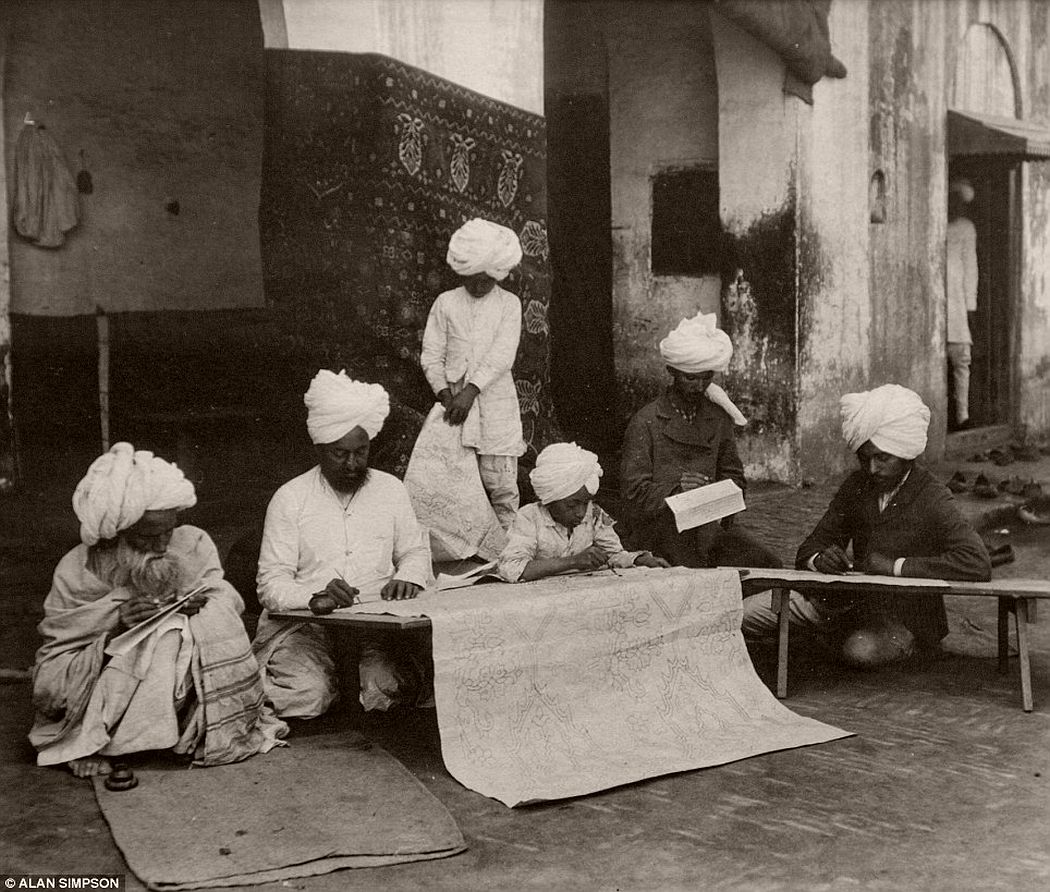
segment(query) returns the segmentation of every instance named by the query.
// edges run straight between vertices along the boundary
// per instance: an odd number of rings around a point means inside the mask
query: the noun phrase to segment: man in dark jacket
[[[772,552],[734,526],[732,517],[679,533],[666,497],[728,478],[745,491],[744,469],[736,447],[734,427],[747,422],[722,388],[712,382],[715,372],[725,370],[733,351],[729,337],[715,326],[715,316],[700,314],[684,321],[659,344],[673,382],[662,395],[635,414],[625,432],[621,469],[621,519],[632,548],[647,549],[676,566],[707,567],[722,565],[778,567],[782,564]]]
[[[930,413],[916,393],[897,385],[887,385],[868,392],[847,395],[842,399],[843,435],[861,465],[840,487],[823,518],[797,551],[796,567],[834,575],[854,570],[876,575],[982,581],[990,579],[990,561],[981,539],[957,509],[950,491],[914,460],[925,450]],[[840,595],[806,599],[792,592],[792,619],[826,634],[850,665],[872,668],[909,656],[917,650],[935,650],[948,631],[943,599],[939,594],[847,598]],[[744,632],[749,635],[776,627],[767,594],[745,599]]]

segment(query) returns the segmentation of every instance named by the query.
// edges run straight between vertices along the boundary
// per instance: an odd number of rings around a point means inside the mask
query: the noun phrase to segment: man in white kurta
[[[954,180],[949,187],[949,220],[947,228],[946,243],[947,348],[954,388],[954,419],[957,427],[965,427],[969,418],[969,388],[972,342],[967,313],[977,310],[978,270],[976,231],[973,223],[965,214],[964,207],[974,199],[973,186],[967,180]]]
[[[429,550],[402,483],[391,475],[367,467],[369,442],[381,427],[389,408],[389,399],[382,387],[352,381],[345,375],[322,370],[314,380],[305,400],[310,410],[308,424],[320,464],[282,486],[271,499],[266,515],[257,579],[259,598],[265,609],[256,633],[255,650],[264,669],[264,688],[279,717],[310,719],[324,713],[337,698],[338,686],[331,641],[323,626],[280,622],[269,618],[269,611],[308,608],[319,614],[362,600],[414,597],[430,578]],[[386,708],[398,700],[401,671],[375,642],[364,642],[361,664],[361,699],[366,708]]]
[[[476,451],[482,483],[503,529],[508,528],[518,507],[517,460],[525,451],[519,405],[512,372],[521,334],[521,307],[519,298],[499,285],[523,257],[519,241],[514,231],[486,220],[474,219],[466,223],[451,237],[446,261],[461,278],[461,286],[439,295],[431,308],[422,345],[421,366],[438,400],[445,406],[445,421],[462,427],[462,444]]]

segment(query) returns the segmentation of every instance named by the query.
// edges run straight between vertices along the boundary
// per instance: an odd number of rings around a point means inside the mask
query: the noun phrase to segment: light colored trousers
[[[499,522],[504,530],[508,529],[518,510],[520,501],[517,478],[518,459],[514,456],[478,454],[478,462],[480,475],[483,486]]]
[[[971,358],[971,344],[959,342],[947,342],[947,353],[954,386],[955,412],[955,419],[958,424],[964,423],[969,417],[969,389]]]

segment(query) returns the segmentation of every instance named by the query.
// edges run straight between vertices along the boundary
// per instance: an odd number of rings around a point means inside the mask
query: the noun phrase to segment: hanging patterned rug
[[[344,868],[374,867],[449,856],[465,849],[463,837],[448,811],[396,759],[351,731],[292,739],[291,745],[235,764],[203,769],[137,766],[138,787],[122,792],[108,791],[99,777],[94,783],[97,800],[131,871],[152,889],[174,890],[260,884],[327,873]]]
[[[265,292],[293,344],[313,364],[381,384],[388,389],[401,430],[381,433],[391,454],[385,469],[404,474],[415,436],[435,399],[419,366],[420,342],[430,308],[438,294],[458,284],[445,261],[449,237],[467,218],[482,217],[514,229],[525,251],[521,266],[502,284],[522,301],[522,334],[514,369],[525,438],[532,455],[557,436],[549,392],[550,334],[548,315],[550,284],[546,197],[546,131],[543,117],[482,95],[410,65],[381,55],[272,49],[267,51],[264,147],[259,219]]]

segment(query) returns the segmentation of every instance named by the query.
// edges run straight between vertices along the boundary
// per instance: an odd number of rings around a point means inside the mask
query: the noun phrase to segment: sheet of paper
[[[181,608],[190,598],[206,589],[207,585],[201,585],[173,601],[152,616],[112,639],[106,647],[105,652],[112,656],[120,656],[131,650],[147,637],[169,616]]]
[[[463,572],[457,574],[451,573],[439,573],[436,579],[436,588],[440,590],[448,590],[473,585],[484,577],[494,576],[497,564],[494,560],[480,565],[476,565]]]
[[[760,580],[773,579],[789,583],[793,581],[816,583],[867,583],[890,586],[925,587],[937,588],[949,587],[950,583],[944,580],[909,577],[898,577],[866,574],[853,571],[841,575],[819,573],[814,571],[793,569],[733,568],[747,571],[747,577]]]
[[[746,510],[742,491],[733,480],[726,479],[665,498],[665,501],[674,514],[678,532],[682,532]]]

